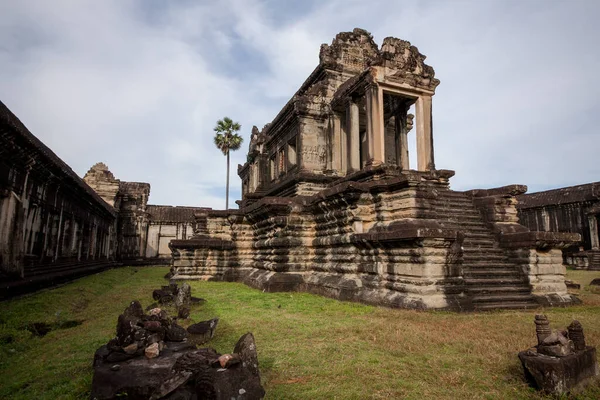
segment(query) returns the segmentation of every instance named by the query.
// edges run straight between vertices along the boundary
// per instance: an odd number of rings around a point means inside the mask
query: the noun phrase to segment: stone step
[[[481,228],[481,230],[470,230],[465,232],[465,239],[488,239],[495,242],[497,240],[496,239],[495,235],[491,233],[488,229]]]
[[[465,277],[464,282],[468,285],[480,285],[483,287],[490,287],[496,285],[519,285],[528,283],[527,278],[513,274],[509,275],[497,277],[484,277],[486,278],[478,277],[475,278],[471,277]]]
[[[443,222],[453,224],[457,226],[466,228],[467,229],[477,229],[477,230],[489,232],[489,230],[483,221],[466,221],[458,220],[454,221],[450,219]]]
[[[496,241],[491,237],[474,237],[465,235],[464,244],[475,245],[491,245],[492,247],[496,245]]]
[[[509,262],[509,260],[505,257],[503,253],[499,252],[497,248],[471,248],[467,246],[463,246],[463,264],[470,265],[476,265],[478,266],[484,264],[503,264],[507,266],[514,265],[514,264]]]
[[[469,287],[468,290],[473,296],[473,298],[483,298],[499,296],[509,296],[518,295],[516,296],[525,295],[530,296],[531,289],[528,284],[523,283],[518,285],[499,285],[485,286]]]
[[[535,299],[533,297],[530,293],[522,292],[524,293],[511,293],[481,294],[473,295],[472,300],[474,304],[507,303],[512,302],[535,303]]]
[[[482,218],[481,214],[476,210],[465,207],[464,208],[454,207],[438,206],[434,208],[438,213],[446,215],[450,217],[462,217],[460,216],[475,218]]]
[[[489,268],[477,268],[469,267],[464,269],[463,275],[466,277],[471,277],[504,276],[519,276],[523,273],[518,269],[509,269],[509,267],[501,267],[493,269]]]
[[[463,209],[467,209],[472,211],[479,212],[478,210],[471,201],[454,200],[454,199],[450,200],[446,199],[439,199],[432,204],[437,207],[450,208],[462,210]]]
[[[501,301],[481,303],[474,304],[474,311],[485,311],[501,309],[532,309],[540,307],[535,301],[531,300],[529,301],[511,301],[509,302],[505,301]]]

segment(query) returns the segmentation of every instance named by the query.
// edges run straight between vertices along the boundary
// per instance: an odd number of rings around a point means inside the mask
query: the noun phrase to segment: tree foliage
[[[216,134],[214,138],[214,142],[217,148],[225,155],[227,155],[229,151],[234,151],[239,149],[243,142],[243,138],[238,133],[242,126],[228,117],[224,117],[222,120],[218,120],[214,130]]]

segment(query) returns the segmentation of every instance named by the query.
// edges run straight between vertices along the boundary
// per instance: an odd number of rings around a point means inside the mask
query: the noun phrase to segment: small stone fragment
[[[113,365],[110,369],[112,370],[110,371],[119,371],[121,368],[122,367],[118,364]]]
[[[161,325],[160,321],[147,321],[145,322],[144,323],[144,329],[145,329],[151,332],[155,332],[161,329]]]
[[[178,323],[173,322],[169,328],[167,328],[165,336],[166,340],[171,341],[179,342],[184,341],[187,336],[187,331],[182,327],[177,324]]]
[[[219,320],[217,317],[213,319],[209,320],[190,325],[187,329],[188,332],[192,334],[200,334],[202,335],[209,334],[210,338],[212,338],[217,325]]]
[[[128,307],[124,310],[123,315],[125,315],[125,317],[132,318],[141,318],[144,314],[143,309],[139,301],[135,300],[130,303]]]
[[[138,347],[137,343],[135,342],[133,343],[122,348],[122,349],[125,353],[130,355],[135,353],[137,351]]]
[[[154,358],[158,356],[160,352],[158,343],[153,343],[145,349],[145,356],[150,359]]]
[[[185,306],[183,306],[178,309],[178,318],[181,319],[186,319],[188,318],[190,314],[190,310],[189,307]]]
[[[148,315],[153,316],[159,316],[162,310],[160,310],[162,309],[157,307],[152,309],[148,312]]]
[[[225,355],[221,355],[218,359],[219,363],[220,364],[222,368],[225,368],[229,360],[232,359],[232,355],[228,354],[223,354]]]
[[[580,289],[581,287],[582,286],[578,283],[571,280],[565,280],[565,286],[566,284],[567,288],[574,289]]]
[[[176,291],[175,302],[175,306],[179,308],[180,307],[189,305],[191,302],[191,288],[189,284],[185,283],[183,283]]]

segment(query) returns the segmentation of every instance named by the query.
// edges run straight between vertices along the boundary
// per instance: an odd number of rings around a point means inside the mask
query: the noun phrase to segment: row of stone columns
[[[345,164],[345,170],[349,173],[361,170],[360,147],[360,128],[358,99],[353,98],[348,101],[346,109],[345,134],[345,141],[337,135],[342,131],[336,127],[340,124],[333,123],[333,140],[332,163],[334,167]],[[385,138],[383,90],[377,85],[370,85],[365,92],[366,107],[367,143],[366,165],[377,166],[385,163]],[[417,170],[422,171],[428,171],[434,169],[432,126],[432,96],[421,95],[416,100]],[[399,138],[396,143],[397,149],[397,163],[404,169],[409,169],[407,129],[401,126],[402,122],[396,117],[396,131]],[[336,145],[341,144],[340,148]]]

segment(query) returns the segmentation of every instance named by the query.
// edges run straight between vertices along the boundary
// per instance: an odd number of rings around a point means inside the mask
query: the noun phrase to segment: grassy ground
[[[511,311],[471,314],[393,310],[337,301],[308,294],[266,293],[234,283],[192,282],[193,295],[207,299],[207,303],[192,310],[191,319],[196,322],[217,316],[221,318],[215,338],[208,345],[222,352],[230,352],[238,338],[247,331],[254,332],[257,342],[261,372],[268,399],[388,399],[397,398],[420,399],[538,399],[543,398],[526,385],[516,353],[536,343],[533,316],[537,311]],[[114,336],[117,317],[132,299],[139,299],[145,307],[152,302],[151,291],[165,282],[162,277],[168,270],[163,267],[117,269],[81,279],[65,286],[21,298],[0,303],[0,399],[76,399],[88,397],[92,376],[91,362],[95,349]],[[582,322],[588,343],[600,345],[600,290],[587,286],[592,279],[600,276],[599,272],[569,271],[569,278],[584,284],[578,292],[586,305],[568,308],[544,310],[554,328],[565,327],[575,318]],[[44,337],[36,337],[23,327],[41,320],[56,327]],[[594,386],[578,398],[600,399],[600,386]],[[80,326],[65,328],[65,321],[84,320]]]

